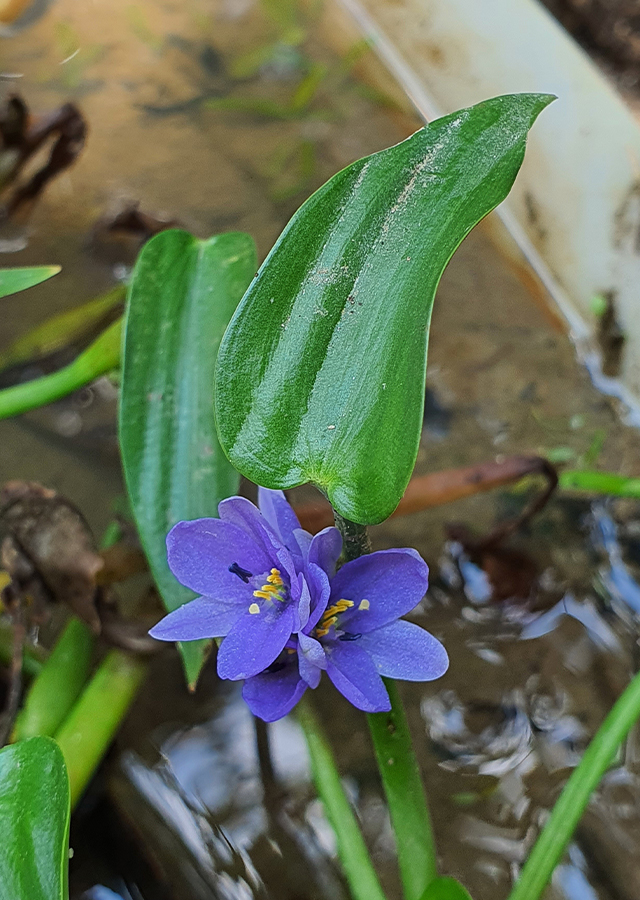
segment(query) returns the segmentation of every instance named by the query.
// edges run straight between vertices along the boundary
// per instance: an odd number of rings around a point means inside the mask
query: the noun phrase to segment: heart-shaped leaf
[[[60,266],[38,266],[40,267],[18,268],[12,268],[0,269],[0,298],[19,292],[35,285],[53,276],[60,272]]]
[[[2,837],[2,849],[0,853],[0,896],[6,900],[67,900],[68,841],[69,827],[69,783],[62,753],[55,741],[47,737],[34,737],[0,750],[0,833]]]
[[[422,423],[428,329],[436,286],[452,253],[473,226],[506,197],[523,159],[527,133],[538,114],[553,98],[548,95],[522,94],[499,97],[439,119],[398,145],[352,164],[319,189],[295,214],[258,273],[225,334],[218,357],[216,384],[218,430],[222,446],[236,468],[253,481],[271,488],[287,488],[310,480],[323,489],[340,515],[359,523],[376,523],[389,516],[401,498],[415,464]]]
[[[141,539],[155,579],[168,610],[174,610],[195,595],[177,582],[166,564],[166,534],[177,521],[216,515],[219,501],[237,492],[239,477],[222,452],[217,439],[212,407],[214,370],[219,343],[230,318],[257,268],[256,250],[252,239],[244,233],[228,233],[202,241],[183,231],[172,230],[160,233],[146,244],[137,261],[130,286],[123,358],[120,416],[120,442],[128,490]],[[195,684],[204,656],[204,642],[191,642],[180,645],[189,684]]]
[[[464,887],[456,880],[450,877],[443,877],[433,880],[423,895],[421,900],[471,900],[471,897]]]

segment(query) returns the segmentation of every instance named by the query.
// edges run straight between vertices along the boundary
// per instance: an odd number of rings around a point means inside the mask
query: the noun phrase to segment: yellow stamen
[[[326,635],[332,626],[336,624],[338,619],[338,615],[344,612],[348,609],[354,606],[354,602],[350,600],[340,599],[333,605],[327,609],[323,615],[321,620],[315,631],[317,637],[322,637]]]
[[[260,612],[260,608],[258,604],[254,602],[250,605],[249,610],[250,614],[259,614]]]
[[[370,609],[370,604],[368,600],[366,599],[362,599],[358,607],[359,612],[360,611],[365,611]]]
[[[282,592],[281,590],[284,586],[280,571],[273,567],[266,579],[266,583],[262,585],[261,589],[253,592],[253,597],[269,600],[283,600]]]
[[[272,568],[270,574],[266,579],[268,583],[274,585],[279,586],[283,586],[283,581],[281,577],[280,572],[276,568]]]

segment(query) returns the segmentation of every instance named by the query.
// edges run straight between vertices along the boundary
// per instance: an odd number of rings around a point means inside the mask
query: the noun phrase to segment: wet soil
[[[90,124],[89,144],[76,166],[51,186],[29,220],[4,235],[3,265],[59,262],[64,272],[50,283],[2,301],[2,345],[50,315],[87,299],[125,276],[134,254],[129,244],[105,244],[94,238],[95,221],[132,200],[148,211],[178,219],[199,236],[236,228],[252,233],[263,257],[294,209],[311,190],[353,159],[397,141],[420,125],[368,75],[376,63],[320,9],[236,0],[151,0],[84,3],[58,0],[44,17],[1,44],[5,91],[20,89],[34,109],[52,108],[71,98],[80,105]],[[373,531],[375,547],[415,546],[431,564],[431,588],[413,617],[443,640],[452,659],[449,673],[436,684],[402,686],[420,760],[428,785],[443,870],[461,878],[477,900],[504,898],[547,812],[595,729],[637,667],[637,620],[640,608],[640,503],[558,496],[510,547],[537,577],[525,596],[492,603],[485,575],[444,532],[447,522],[461,522],[480,533],[523,507],[534,484],[388,522]],[[218,900],[347,898],[331,832],[310,784],[304,741],[293,717],[257,732],[236,685],[218,682],[210,659],[195,695],[186,692],[177,655],[170,647],[156,661],[110,755],[73,819],[71,881],[73,897]],[[490,226],[480,226],[457,252],[440,285],[432,326],[425,425],[416,471],[424,473],[514,453],[543,453],[568,464],[638,475],[640,435],[622,424],[619,411],[593,388],[556,316],[533,299],[526,274],[513,269],[492,242]],[[0,426],[0,478],[38,479],[65,494],[82,509],[99,535],[122,489],[114,430],[115,390],[102,382],[66,401]],[[640,836],[640,751],[635,733],[601,787],[547,898],[622,900],[640,895],[632,850]],[[362,716],[324,685],[315,696],[389,897],[399,896],[391,831]],[[291,100],[312,73],[320,85],[309,103],[292,111]],[[333,43],[352,52],[337,56]]]

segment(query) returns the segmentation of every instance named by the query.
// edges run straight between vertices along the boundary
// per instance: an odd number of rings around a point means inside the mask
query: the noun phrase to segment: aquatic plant
[[[220,235],[203,242],[177,229],[158,234],[143,248],[129,286],[125,319],[112,324],[71,366],[47,377],[0,392],[0,416],[13,414],[58,397],[114,367],[121,368],[120,443],[130,501],[142,544],[168,614],[151,632],[162,640],[178,640],[189,685],[195,685],[212,638],[219,639],[218,670],[222,677],[245,680],[244,696],[254,713],[271,722],[295,708],[307,738],[315,781],[336,834],[339,857],[355,900],[384,900],[384,895],[309,696],[324,671],[347,699],[366,712],[396,841],[405,900],[466,900],[467,892],[455,879],[440,877],[425,792],[395,679],[436,679],[447,667],[446,650],[427,632],[400,618],[418,604],[427,587],[427,564],[410,548],[370,553],[366,527],[388,517],[401,501],[416,459],[423,408],[428,331],[436,287],[447,262],[462,239],[509,191],[523,159],[528,131],[552,97],[524,94],[496,98],[437,120],[397,146],[353,163],[316,192],[294,216],[254,279],[256,251],[247,234]],[[70,804],[78,799],[144,674],[144,663],[113,651],[56,720],[54,742],[41,735],[0,751],[0,796],[8,853],[0,857],[0,871],[16,897],[66,898],[65,856]],[[535,900],[540,897],[597,783],[640,712],[640,674],[623,693],[570,778],[512,892],[511,900]],[[311,537],[303,529],[280,491],[309,481],[332,503],[336,524]],[[37,676],[27,702],[36,722],[38,697],[48,703],[71,655],[54,652]],[[5,293],[53,274],[53,269],[4,276]],[[260,510],[237,494],[240,474],[259,485]],[[1,586],[20,611],[21,587],[16,569]],[[18,854],[21,830],[29,836]],[[68,780],[56,744],[63,750]]]

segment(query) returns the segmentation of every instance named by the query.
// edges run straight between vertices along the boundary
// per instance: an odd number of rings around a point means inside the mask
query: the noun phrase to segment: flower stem
[[[404,710],[395,682],[385,679],[392,708],[388,713],[368,714],[369,726],[397,843],[398,861],[405,900],[419,900],[429,885],[437,876],[436,849],[427,801]],[[346,520],[335,513],[335,521],[343,537],[346,560],[349,561],[371,551],[366,527]]]
[[[619,746],[640,716],[640,673],[638,673],[623,692],[603,722],[565,786],[533,848],[517,882],[509,896],[509,900],[536,900],[540,897],[552,875],[553,871],[566,849],[594,790],[614,758]]]
[[[313,776],[318,792],[337,838],[339,856],[354,900],[386,900],[380,885],[359,827],[342,785],[329,744],[322,730],[308,697],[304,695],[297,707],[297,717],[304,731],[309,751]]]
[[[341,533],[343,540],[343,549],[346,563],[371,552],[371,546],[366,526],[355,523],[341,517],[338,513],[334,511],[335,523]]]
[[[55,735],[55,739],[62,749],[69,774],[72,810],[82,794],[134,699],[147,671],[147,662],[116,648],[108,653],[64,722]]]
[[[417,761],[413,750],[410,733],[404,709],[395,682],[385,678],[385,684],[393,707],[390,712],[368,714],[367,718],[384,787],[396,839],[398,860],[404,891],[405,900],[420,900],[429,884],[438,876],[435,843],[427,801]]]

